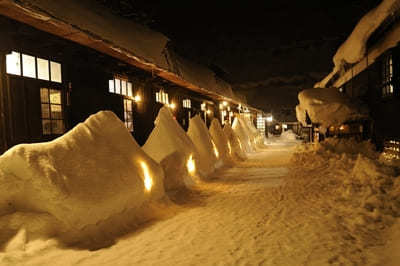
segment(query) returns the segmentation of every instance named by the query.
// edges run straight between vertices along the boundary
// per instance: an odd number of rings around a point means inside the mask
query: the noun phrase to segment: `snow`
[[[319,88],[315,88],[311,89],[307,89],[302,91],[298,94],[299,104],[296,108],[296,114],[297,118],[303,125],[307,125],[306,116],[306,112],[307,112],[312,122],[320,124],[323,133],[329,126],[338,126],[349,120],[354,120],[366,118],[368,117],[368,111],[362,106],[358,105],[350,100],[347,95],[341,93],[335,88],[327,88],[323,89]]]
[[[228,142],[224,132],[218,119],[214,118],[211,123],[209,130],[211,137],[216,149],[215,153],[217,153],[219,161],[224,165],[227,165],[232,164],[232,150],[231,152],[229,151]]]
[[[208,130],[206,125],[200,117],[201,116],[197,115],[190,119],[187,134],[192,141],[196,148],[199,154],[198,169],[201,175],[205,177],[207,176],[215,170],[215,166],[217,159],[214,152],[213,147],[211,136]]]
[[[338,74],[343,75],[345,64],[354,64],[360,62],[364,57],[367,51],[367,42],[369,38],[388,16],[392,15],[399,7],[399,0],[383,0],[378,6],[367,13],[358,23],[351,34],[343,44],[339,48],[333,58],[334,68],[332,72],[320,82],[314,86],[324,88],[333,77]]]
[[[197,165],[200,157],[195,146],[190,138],[174,118],[168,107],[164,106],[160,110],[155,122],[155,127],[142,148],[148,155],[163,166],[165,175],[164,184],[166,190],[171,190],[183,188],[196,182],[196,177],[195,173],[189,173],[187,165],[189,158],[192,157]]]
[[[163,173],[161,167],[142,151],[123,124],[113,112],[103,111],[89,117],[85,122],[80,124],[64,135],[51,142],[34,144],[23,144],[13,147],[0,157],[0,166],[2,174],[0,176],[2,209],[0,213],[25,212],[48,214],[53,218],[53,222],[60,225],[59,230],[66,231],[93,230],[105,221],[111,221],[123,212],[139,210],[147,201],[161,199],[164,195],[163,180]],[[153,185],[149,191],[145,187],[146,177],[141,164],[146,164]]]
[[[53,19],[68,23],[77,30],[85,32],[97,39],[110,44],[118,51],[126,51],[138,57],[146,62],[154,64],[165,69],[168,67],[163,51],[169,39],[162,34],[151,30],[129,20],[114,15],[106,10],[94,1],[89,0],[81,1],[57,0],[59,1],[45,0],[23,0],[18,4],[24,6],[25,10],[29,10],[34,13],[40,13],[46,23],[51,23]]]
[[[223,130],[227,139],[232,150],[233,156],[234,159],[239,160],[243,160],[247,159],[246,153],[244,152],[243,148],[240,144],[239,145],[240,141],[238,137],[234,132],[232,128],[229,124],[225,124]]]
[[[369,142],[356,142],[352,140],[330,139],[315,145],[300,145],[292,140],[294,134],[287,130],[281,137],[274,137],[275,142],[248,154],[245,161],[237,161],[232,168],[220,168],[207,179],[200,182],[194,187],[172,194],[154,203],[149,210],[154,215],[150,223],[125,226],[125,233],[104,246],[86,248],[76,244],[64,246],[56,235],[31,239],[28,232],[39,232],[52,229],[40,226],[52,217],[47,214],[21,212],[0,216],[0,226],[6,225],[12,228],[6,237],[0,233],[0,240],[4,240],[0,254],[0,265],[200,265],[379,265],[390,260],[394,266],[398,244],[398,234],[393,234],[391,241],[386,243],[387,235],[398,230],[400,183],[397,170],[378,161],[379,154]],[[162,111],[158,118],[156,128],[160,128],[160,121],[164,121],[169,128],[173,128],[170,113]],[[168,135],[164,132],[163,139],[168,147]],[[177,139],[183,138],[180,133]],[[388,254],[388,249],[394,253]]]

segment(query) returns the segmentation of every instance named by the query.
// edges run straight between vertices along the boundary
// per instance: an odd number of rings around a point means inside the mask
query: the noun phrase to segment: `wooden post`
[[[0,154],[7,150],[9,146],[7,139],[7,109],[8,111],[7,99],[8,99],[7,95],[6,64],[6,53],[4,50],[0,50]]]

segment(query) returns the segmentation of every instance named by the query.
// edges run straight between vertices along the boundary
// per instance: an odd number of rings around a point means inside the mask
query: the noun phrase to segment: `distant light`
[[[143,162],[140,162],[144,175],[144,184],[146,191],[150,191],[152,187],[153,183],[153,181],[151,177],[150,176],[147,164]]]
[[[275,129],[278,130],[280,129],[280,126],[279,125],[275,125]]]
[[[177,107],[176,106],[174,102],[173,101],[170,105],[169,103],[169,107],[173,110]]]
[[[287,129],[288,127],[288,125],[287,124],[283,124],[282,127],[283,129]]]
[[[211,114],[211,110],[208,109],[206,112],[208,115]]]
[[[137,102],[141,102],[141,100],[142,100],[140,95],[136,95],[134,98],[134,101]]]
[[[227,106],[229,104],[225,101],[222,102],[223,106]]]
[[[193,174],[195,171],[195,161],[193,159],[193,155],[190,155],[188,160],[187,163],[187,169],[190,174]]]
[[[343,126],[342,124],[339,129],[342,130],[346,129],[345,128],[344,124]]]
[[[271,115],[266,117],[267,122],[272,122],[273,120],[273,116]]]
[[[211,140],[213,147],[213,148],[216,158],[219,158],[219,153],[217,148],[213,140]]]

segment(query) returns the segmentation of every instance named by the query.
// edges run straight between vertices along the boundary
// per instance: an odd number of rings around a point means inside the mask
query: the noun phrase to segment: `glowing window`
[[[133,83],[129,82],[127,84],[127,96],[128,96],[132,97],[133,95],[133,91],[132,84]]]
[[[394,93],[393,78],[393,59],[391,53],[384,58],[382,65],[382,95],[385,96],[391,95]]]
[[[22,75],[26,77],[35,78],[36,78],[36,68],[35,57],[23,54],[22,55],[22,67],[23,65],[22,72],[23,72]]]
[[[156,92],[156,102],[162,103],[163,104],[167,104],[168,106],[169,102],[168,94],[166,93],[162,90],[158,91],[160,92]]]
[[[128,99],[124,99],[124,122],[127,128],[130,132],[133,132],[133,101]]]
[[[115,91],[115,85],[114,80],[109,80],[109,91],[110,93],[114,93]]]
[[[121,94],[121,80],[119,79],[115,79],[115,93],[120,94]]]
[[[12,54],[7,54],[6,57],[6,72],[9,74],[17,75],[21,75],[21,57],[20,53],[14,52],[10,53]]]
[[[189,99],[184,99],[183,102],[183,107],[189,109],[191,108],[191,100]]]
[[[65,131],[63,115],[62,95],[60,90],[57,90],[45,88],[40,88],[41,109],[42,131],[43,135],[59,135],[64,133]]]
[[[53,63],[51,60],[50,65],[51,81],[61,83],[62,81],[61,64],[54,62]]]
[[[50,78],[49,69],[49,61],[44,59],[38,58],[37,59],[37,69],[38,79],[47,80],[51,79]]]
[[[121,80],[121,94],[126,96],[127,94],[127,81],[125,80]]]

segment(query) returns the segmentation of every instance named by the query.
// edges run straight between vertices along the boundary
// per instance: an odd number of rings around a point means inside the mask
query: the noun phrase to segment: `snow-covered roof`
[[[298,98],[300,103],[296,107],[296,115],[298,119],[303,125],[307,125],[306,118],[306,111],[312,123],[319,123],[323,129],[333,125],[336,126],[348,121],[367,118],[368,116],[368,110],[364,108],[364,107],[352,102],[346,95],[341,93],[335,88],[314,88],[304,90],[299,93]]]
[[[82,0],[78,1],[64,0],[0,0],[0,14],[7,16],[37,28],[92,48],[121,60],[157,75],[176,84],[215,98],[240,103],[240,99],[235,96],[230,85],[216,77],[214,72],[204,67],[193,63],[170,51],[167,45],[169,39],[161,33],[153,31],[130,20],[114,15],[93,0]]]
[[[343,78],[346,74],[345,69],[345,64],[362,64],[364,69],[376,59],[381,54],[388,49],[393,46],[392,41],[390,45],[377,45],[380,49],[375,49],[374,54],[371,58],[372,49],[368,49],[368,55],[366,55],[367,51],[367,42],[370,37],[385,20],[393,13],[400,8],[400,0],[383,0],[378,6],[367,13],[358,23],[351,34],[343,44],[339,48],[333,58],[334,68],[323,80],[314,85],[317,87],[323,88],[334,81],[336,85],[345,83]],[[346,72],[355,76],[354,69]]]

